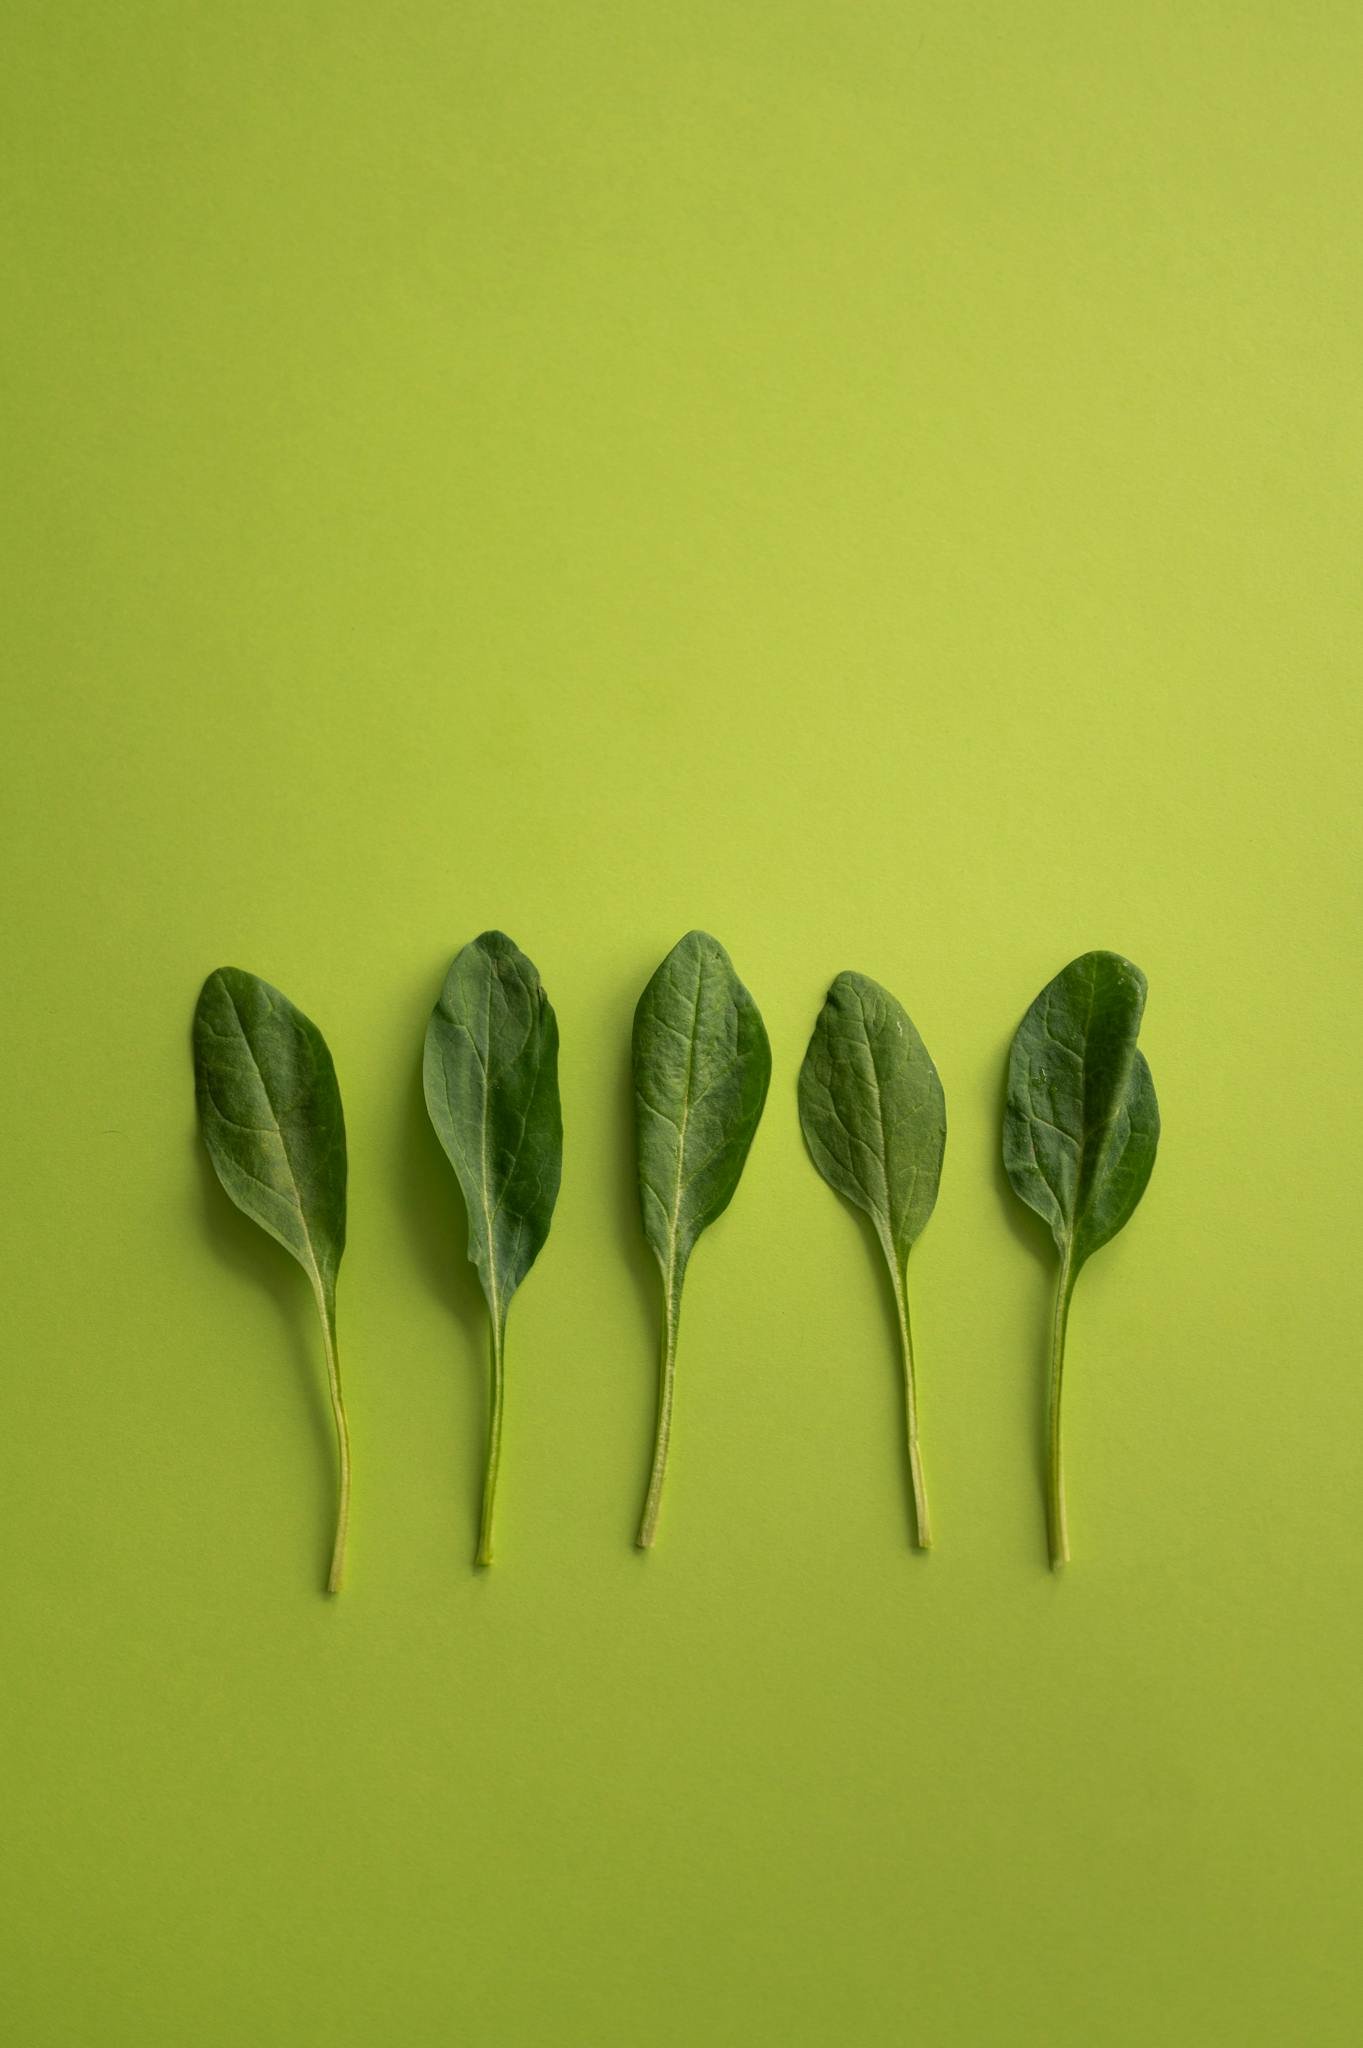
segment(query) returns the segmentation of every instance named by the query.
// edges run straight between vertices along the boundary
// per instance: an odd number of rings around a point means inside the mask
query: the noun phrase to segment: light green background
[[[9,329],[3,1393],[0,1427],[0,2017],[15,2048],[712,2048],[1230,2048],[1359,2040],[1363,1499],[1358,1203],[1361,17],[1339,4],[990,4],[82,5],[13,9],[3,92],[14,222],[2,285]],[[1165,1138],[1146,1204],[1081,1281],[1070,1354],[1071,1572],[1047,1574],[1037,1458],[1049,1266],[996,1167],[1003,1054],[1019,1013],[1052,971],[1095,944],[1140,961]],[[566,1171],[553,1237],[514,1308],[498,1566],[472,1572],[484,1344],[457,1201],[419,1107],[418,1044],[448,955],[497,923],[538,962],[562,1020]],[[201,976],[226,960],[277,980],[325,1029],[352,1133],[351,1236],[339,1306],[357,1463],[350,1587],[323,1600],[332,1486],[319,1350],[304,1279],[225,1204],[194,1140],[187,1026]],[[735,1204],[698,1250],[687,1292],[673,1466],[657,1553],[630,1549],[647,1460],[657,1305],[634,1219],[626,1058],[633,999],[660,956],[692,924],[720,935],[764,1010],[776,1056],[770,1105]],[[825,984],[852,965],[902,995],[940,1063],[951,1121],[942,1199],[911,1269],[936,1552],[910,1553],[889,1314],[864,1234],[803,1157],[793,1083]]]

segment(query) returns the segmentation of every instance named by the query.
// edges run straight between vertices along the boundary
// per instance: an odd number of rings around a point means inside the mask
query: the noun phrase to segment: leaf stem
[[[322,1328],[330,1398],[337,1438],[339,1483],[336,1527],[333,1551],[326,1590],[330,1594],[338,1593],[342,1587],[348,1530],[351,1481],[351,1458],[348,1425],[342,1394],[335,1329],[334,1302],[319,1282],[316,1291]]]
[[[931,1529],[919,1443],[915,1373],[906,1278],[895,1257],[891,1259],[903,1359],[907,1450],[913,1502],[914,1532],[917,1547],[926,1551],[932,1547]]]
[[[668,1456],[673,1405],[675,1358],[680,1305],[669,1290],[666,1298],[660,1358],[658,1404],[654,1455],[636,1543],[641,1550],[651,1547],[655,1537]]]
[[[503,1413],[505,1312],[491,1317],[491,1381],[489,1427],[477,1562],[480,1566],[490,1566],[493,1561],[493,1529],[497,1483],[499,1470]]]
[[[1052,1335],[1048,1406],[1048,1447],[1047,1518],[1050,1561],[1054,1570],[1068,1562],[1070,1557],[1064,1488],[1061,1425],[1061,1408],[1065,1344],[1072,1285],[1070,1260],[1067,1254],[1062,1258],[1057,1288]]]

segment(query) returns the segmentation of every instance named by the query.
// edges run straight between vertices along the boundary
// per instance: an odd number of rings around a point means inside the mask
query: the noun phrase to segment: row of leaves
[[[1126,1224],[1151,1174],[1160,1126],[1152,1079],[1136,1042],[1146,996],[1145,976],[1121,956],[1099,950],[1077,958],[1044,988],[1021,1020],[1010,1054],[1003,1138],[1004,1165],[1016,1193],[1050,1226],[1059,1255],[1049,1390],[1048,1526],[1052,1563],[1068,1559],[1059,1412],[1071,1294],[1083,1263]],[[534,966],[502,932],[489,931],[454,958],[425,1034],[424,1089],[430,1119],[457,1177],[468,1212],[469,1248],[490,1313],[491,1391],[478,1563],[491,1564],[504,1400],[506,1322],[511,1301],[549,1234],[563,1162],[556,1018]],[[347,1154],[341,1099],[331,1056],[319,1029],[273,986],[238,968],[220,968],[204,983],[193,1024],[197,1095],[202,1131],[218,1177],[234,1202],[289,1250],[309,1275],[320,1318],[339,1453],[338,1517],[328,1591],[341,1587],[349,1515],[351,1454],[336,1346],[336,1282],[345,1242]],[[641,1221],[662,1273],[663,1310],[656,1437],[637,1543],[653,1544],[667,1468],[682,1287],[695,1241],[732,1201],[763,1109],[771,1076],[770,1042],[756,1005],[715,938],[691,931],[662,962],[639,999],[632,1033]],[[810,1156],[825,1181],[869,1216],[893,1283],[902,1355],[915,1540],[926,1550],[932,1540],[920,1451],[906,1261],[936,1203],[946,1138],[945,1098],[937,1070],[905,1008],[873,979],[846,971],[830,987],[799,1075],[799,1113]]]

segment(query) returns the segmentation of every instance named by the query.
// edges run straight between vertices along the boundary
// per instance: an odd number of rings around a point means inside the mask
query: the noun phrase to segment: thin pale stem
[[[1062,1260],[1058,1282],[1052,1336],[1048,1407],[1047,1519],[1050,1560],[1053,1569],[1066,1564],[1070,1557],[1063,1475],[1061,1413],[1065,1343],[1072,1286],[1070,1262],[1067,1257]]]
[[[491,1324],[491,1367],[489,1427],[477,1564],[489,1567],[493,1561],[493,1529],[502,1432],[504,1380],[504,1348],[505,1318],[494,1313]]]
[[[335,1330],[334,1304],[319,1285],[316,1292],[323,1333],[330,1399],[337,1437],[339,1477],[337,1519],[333,1551],[327,1584],[328,1594],[336,1594],[342,1587],[348,1530],[351,1481],[351,1459],[349,1433],[342,1393]]]
[[[666,1298],[660,1357],[658,1407],[654,1454],[646,1496],[636,1541],[638,1548],[651,1548],[655,1537],[669,1448],[673,1403],[674,1376],[679,1307],[670,1291]]]
[[[915,1373],[906,1278],[896,1258],[891,1254],[903,1360],[907,1449],[913,1504],[915,1542],[920,1549],[929,1550],[933,1545],[919,1441]]]

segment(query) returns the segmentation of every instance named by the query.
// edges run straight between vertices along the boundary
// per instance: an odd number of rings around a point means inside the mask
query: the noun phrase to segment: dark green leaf
[[[424,1057],[424,1094],[431,1121],[459,1180],[469,1219],[469,1258],[477,1269],[491,1317],[492,1395],[479,1562],[491,1563],[493,1515],[501,1438],[505,1325],[509,1303],[547,1238],[561,1178],[562,1128],[557,1076],[558,1032],[556,1018],[533,965],[502,932],[488,931],[461,950],[452,963],[427,1030]]]
[[[891,1275],[900,1329],[904,1372],[909,1465],[919,1546],[929,1548],[931,1537],[918,1440],[916,1391],[905,1272],[909,1250],[926,1224],[937,1198],[946,1134],[945,1098],[935,1066],[909,1016],[892,994],[868,977],[845,971],[833,982],[817,1022],[799,1077],[800,1121],[811,1156],[824,1180],[870,1217]]]
[[[832,984],[814,1030],[799,1078],[800,1121],[811,1155],[825,1181],[870,1216],[892,1270],[901,1271],[910,1249],[927,1222],[937,1199],[946,1134],[945,1100],[937,1071],[911,1019],[895,997],[869,977],[845,971]]]
[[[664,1313],[657,1442],[638,1541],[645,1548],[654,1538],[670,1434],[676,1342],[683,1278],[695,1241],[731,1202],[762,1112],[770,1077],[770,1047],[754,1000],[738,979],[723,947],[706,933],[693,931],[684,937],[660,965],[641,996],[634,1019],[633,1060],[639,1181],[644,1231],[662,1270]]]
[[[340,1461],[339,1513],[329,1590],[339,1590],[343,1568],[350,1485],[349,1443],[336,1354],[334,1289],[345,1242],[347,1157],[342,1107],[331,1055],[317,1027],[268,982],[230,966],[208,976],[197,1003],[193,1033],[197,1099],[203,1137],[218,1177],[233,1202],[296,1257],[311,1281],[321,1320]]]
[[[1112,952],[1094,951],[1070,963],[1036,998],[1019,1027],[1010,1053],[1003,1147],[1005,1168],[1017,1195],[1049,1225],[1060,1256],[1050,1383],[1050,1467],[1048,1501],[1052,1562],[1059,1564],[1069,1557],[1060,1451],[1060,1404],[1066,1328],[1075,1281],[1085,1261],[1125,1226],[1139,1202],[1152,1172],[1160,1126],[1153,1081],[1137,1040],[1146,998],[1146,978],[1133,964]]]

